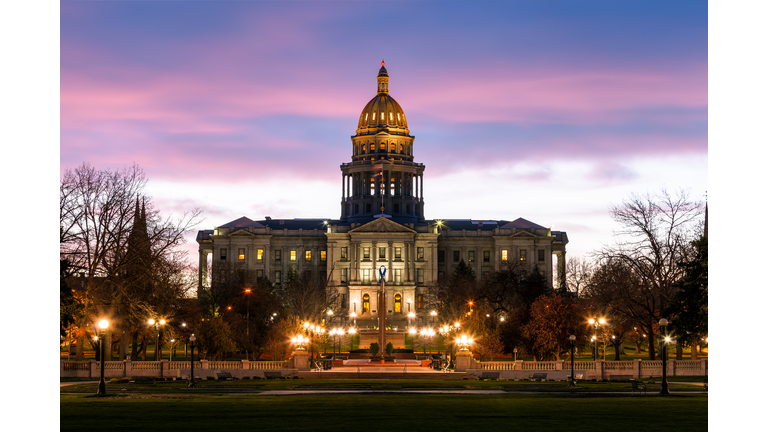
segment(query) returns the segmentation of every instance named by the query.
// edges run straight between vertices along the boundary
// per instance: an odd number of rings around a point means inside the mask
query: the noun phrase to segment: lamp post
[[[155,327],[156,333],[156,339],[154,359],[156,361],[160,360],[161,353],[159,347],[159,338],[160,326],[165,324],[165,319],[160,319],[158,323],[153,319],[148,320],[148,324]]]
[[[248,346],[250,344],[249,329],[250,328],[249,323],[249,313],[250,295],[252,291],[251,287],[246,287],[244,291],[246,295],[247,299],[247,304],[246,327],[246,334],[247,338],[246,351],[246,360],[250,360]]]
[[[516,358],[518,350],[517,348],[514,348],[513,353],[514,351],[514,363],[516,363]]]
[[[169,356],[169,361],[172,361],[173,352],[173,348],[175,343],[175,339],[171,339],[170,342],[171,344]]]
[[[100,363],[100,380],[98,388],[98,395],[104,396],[106,392],[104,376],[105,360],[105,346],[104,342],[105,338],[105,332],[109,324],[107,320],[101,320],[98,325],[100,329],[99,336]]]
[[[412,327],[411,326],[412,319],[415,318],[415,313],[413,312],[409,312],[407,316],[408,318],[408,328]]]
[[[352,328],[349,328],[348,332],[350,339],[350,353],[353,348],[353,340],[354,336],[356,333],[356,328],[354,327],[350,327]]]
[[[670,395],[667,381],[667,345],[670,339],[667,334],[667,330],[666,327],[668,323],[667,319],[663,318],[659,322],[659,326],[661,327],[664,334],[663,336],[662,355],[662,383],[661,388],[660,395]]]
[[[190,350],[191,358],[190,367],[191,365],[190,379],[188,383],[188,387],[193,388],[191,387],[195,387],[194,368],[194,343],[196,339],[196,338],[193,333],[189,338],[190,344]]]
[[[432,317],[431,324],[434,325],[434,322],[437,315],[437,312],[434,310],[433,309],[430,313],[431,317]]]
[[[590,325],[594,325],[594,338],[593,336],[594,344],[593,361],[597,361],[598,349],[598,342],[597,331],[599,326],[605,324],[605,319],[603,318],[595,319],[597,318],[590,318],[588,321]]]
[[[356,316],[357,316],[356,312],[353,311],[350,315],[350,316],[353,320],[353,326],[357,327],[356,326]],[[354,302],[353,305],[355,304]]]
[[[569,387],[575,387],[576,383],[575,384],[574,366],[575,344],[576,336],[574,335],[570,335],[569,338],[571,345],[571,375],[570,380]]]

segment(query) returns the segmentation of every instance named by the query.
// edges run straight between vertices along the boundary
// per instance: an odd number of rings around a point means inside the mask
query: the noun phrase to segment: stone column
[[[264,254],[262,258],[264,269],[264,277],[265,277],[271,280],[271,278],[269,275],[270,266],[269,264],[272,257],[271,251],[270,249],[270,245],[267,243],[268,244],[264,244],[263,248]]]
[[[476,273],[478,280],[482,280],[482,262],[483,264],[482,249],[480,248],[476,248],[475,251],[475,261]]]
[[[404,243],[405,255],[405,261],[404,265],[405,269],[405,281],[410,283],[411,279],[410,272],[411,262],[410,251],[412,243],[410,242],[406,242]]]
[[[566,264],[566,253],[564,249],[558,257],[558,263],[557,267],[558,271],[558,288],[563,290],[566,286],[566,270],[565,272]]]
[[[634,359],[633,364],[633,378],[636,379],[640,379],[641,377],[641,360],[639,359]]]
[[[355,259],[354,258],[355,265],[355,269],[354,271],[355,275],[355,279],[356,281],[360,281],[360,273],[361,259],[360,242],[353,242],[353,248]]]
[[[388,283],[392,283],[394,279],[392,274],[393,272],[392,266],[393,248],[393,243],[392,241],[388,241],[388,263],[387,274],[388,272],[387,281]]]
[[[501,247],[499,246],[495,246],[495,251],[493,259],[494,270],[498,272],[500,270],[501,254]]]
[[[463,351],[458,351],[456,358],[456,363],[455,372],[466,372],[471,366],[473,358],[471,352],[467,350]]]
[[[293,368],[294,368],[300,371],[306,371],[310,370],[309,365],[309,354],[305,349],[300,351],[294,351],[292,355],[291,359],[293,363]]]

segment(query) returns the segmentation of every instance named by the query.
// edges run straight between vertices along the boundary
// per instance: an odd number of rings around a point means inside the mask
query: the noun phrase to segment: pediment
[[[228,235],[231,236],[246,236],[255,237],[255,235],[254,234],[243,229],[240,229]]]
[[[354,229],[349,232],[352,233],[366,233],[370,232],[375,233],[405,233],[414,234],[417,232],[384,217],[380,217],[368,223]]]
[[[509,236],[512,237],[537,237],[536,235],[528,231],[519,231]]]

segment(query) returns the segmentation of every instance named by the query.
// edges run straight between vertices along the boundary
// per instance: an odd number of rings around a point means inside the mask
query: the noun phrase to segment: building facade
[[[564,286],[566,233],[551,230],[522,218],[511,220],[425,220],[424,215],[424,165],[415,161],[414,140],[410,133],[404,111],[389,93],[389,77],[383,61],[377,79],[377,93],[362,111],[352,143],[352,161],[341,164],[342,180],[341,216],[337,219],[266,219],[257,221],[243,217],[210,230],[199,231],[197,236],[200,263],[199,288],[208,283],[208,257],[250,270],[280,287],[291,266],[299,276],[325,279],[329,287],[339,292],[338,308],[344,317],[354,312],[357,321],[372,322],[380,308],[385,308],[388,322],[396,327],[408,324],[408,312],[415,312],[417,321],[427,320],[434,307],[434,295],[438,279],[451,272],[462,260],[473,268],[478,279],[500,269],[506,262],[519,261],[538,267],[548,280],[558,286]],[[375,303],[381,271],[385,273],[386,306]],[[553,256],[557,256],[557,268],[553,271]]]

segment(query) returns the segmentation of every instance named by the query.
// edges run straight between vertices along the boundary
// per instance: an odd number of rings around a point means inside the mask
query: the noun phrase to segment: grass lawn
[[[286,396],[227,396],[205,395],[195,396],[166,394],[108,398],[62,395],[60,399],[60,431],[100,430],[133,431],[162,426],[184,431],[241,430],[381,430],[510,430],[532,430],[555,431],[597,427],[608,428],[620,427],[622,431],[640,431],[707,430],[707,395],[673,395],[669,397],[611,397],[596,395],[539,395],[517,394],[487,395],[410,395],[406,394]]]

